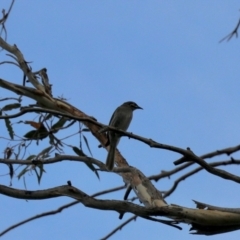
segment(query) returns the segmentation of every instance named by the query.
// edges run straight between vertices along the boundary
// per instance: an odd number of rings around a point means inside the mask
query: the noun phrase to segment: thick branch
[[[178,222],[185,222],[201,226],[214,227],[226,226],[230,226],[239,227],[240,223],[240,214],[233,213],[220,211],[216,210],[212,211],[200,209],[194,209],[186,208],[179,206],[175,205],[171,205],[160,207],[152,207],[148,208],[139,206],[135,204],[123,201],[109,200],[101,200],[95,199],[78,189],[74,187],[65,185],[45,190],[33,191],[19,190],[0,185],[0,193],[12,197],[16,197],[22,199],[29,199],[33,200],[42,199],[46,199],[55,197],[66,196],[73,198],[81,202],[84,206],[96,209],[103,210],[108,210],[120,212],[129,212],[141,217],[156,216],[165,216],[173,219],[177,219]]]
[[[5,231],[0,232],[0,236],[2,236],[13,229],[22,225],[29,222],[39,218],[52,215],[57,214],[63,211],[63,210],[73,206],[80,203],[80,202],[76,200],[74,201],[69,203],[61,206],[54,210],[49,211],[41,213],[24,220],[13,225],[4,230]],[[113,192],[124,189],[125,187],[125,185],[122,186],[110,189],[104,191],[98,192],[92,195],[91,197],[94,197],[102,195],[108,193]]]

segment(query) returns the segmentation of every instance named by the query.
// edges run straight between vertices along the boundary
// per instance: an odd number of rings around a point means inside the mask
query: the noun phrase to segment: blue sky
[[[239,49],[240,40],[234,38],[229,42],[218,43],[220,39],[227,35],[235,26],[239,17],[239,1],[189,1],[62,1],[16,1],[6,26],[8,31],[8,43],[17,45],[27,61],[32,61],[33,72],[46,66],[55,97],[63,95],[71,104],[102,122],[107,124],[115,108],[126,101],[133,100],[145,110],[135,112],[129,131],[142,136],[154,139],[159,142],[185,148],[189,147],[198,155],[239,144],[240,105],[239,96],[239,64],[240,60]],[[128,214],[120,221],[117,213],[99,211],[85,208],[80,204],[55,215],[33,221],[6,234],[3,239],[51,239],[100,239],[132,215]],[[176,191],[166,199],[168,203],[173,203],[188,207],[195,207],[192,199],[223,207],[239,207],[240,191],[236,183],[218,178],[203,171],[181,183]],[[46,173],[39,187],[34,174],[27,174],[26,178],[28,189],[44,189],[65,184],[67,180],[71,180],[74,186],[90,194],[123,184],[122,179],[114,173],[102,173],[100,182],[83,164],[71,162],[64,162],[46,166]],[[180,157],[178,154],[163,150],[152,149],[140,142],[123,138],[119,146],[119,150],[132,166],[137,167],[147,176],[175,168],[173,162]],[[1,230],[24,219],[48,210],[53,210],[73,200],[66,197],[41,201],[32,201],[16,200],[1,195]],[[111,239],[121,239],[140,238],[155,239],[164,236],[164,240],[173,239],[203,239],[205,236],[193,236],[188,233],[189,226],[182,224],[183,230],[179,231],[167,226],[138,219],[115,234]],[[14,66],[0,66],[0,78],[20,84],[22,80],[22,73]],[[97,148],[98,142],[90,135],[87,135],[94,157],[105,162],[107,151]],[[180,173],[170,179],[165,179],[153,184],[160,190],[168,190]],[[210,237],[212,239],[239,239],[239,231]],[[124,191],[99,197],[105,199],[123,199]],[[42,142],[39,146],[33,145],[28,154],[39,153],[47,145]],[[23,181],[13,178],[13,187],[24,189]],[[17,134],[23,135],[27,130],[15,124]],[[235,174],[239,174],[238,166],[224,168]],[[9,185],[9,176],[1,176],[1,184]],[[10,92],[0,89],[0,97],[13,96]],[[0,151],[3,152],[8,142],[0,139]],[[1,165],[0,175],[7,173],[7,166]],[[67,140],[69,144],[77,145],[77,138]],[[1,2],[1,8],[7,8],[10,1]],[[0,52],[0,60],[6,60],[5,52]],[[222,156],[214,160],[227,160],[228,156]],[[73,154],[70,150],[66,148],[66,153]],[[233,157],[239,158],[238,152]]]

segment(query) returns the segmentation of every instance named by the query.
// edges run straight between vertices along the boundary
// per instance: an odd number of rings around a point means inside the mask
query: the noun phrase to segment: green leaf
[[[87,155],[83,153],[83,151],[78,148],[74,146],[75,147],[72,147],[73,150],[77,155],[87,157]]]
[[[15,104],[11,104],[5,105],[2,109],[2,111],[9,111],[13,109],[20,108],[21,106],[21,104],[17,103],[13,103]]]
[[[11,179],[12,179],[14,174],[13,165],[11,164],[7,164],[9,168],[9,174]]]
[[[47,156],[50,156],[48,155],[49,151],[53,148],[52,147],[51,145],[50,147],[48,147],[42,150],[37,156],[37,159],[39,156],[43,156],[41,157],[43,158]]]
[[[54,145],[55,145],[54,137],[53,134],[49,134],[49,144]]]
[[[58,119],[60,120],[51,127],[51,131],[54,133],[58,132],[60,129],[61,128],[63,127],[67,120],[65,117],[60,118],[62,119]]]
[[[34,170],[36,174],[38,182],[38,184],[40,184],[40,180],[41,180],[39,175],[35,167]]]
[[[38,183],[39,185],[43,174],[44,171],[45,173],[44,167],[43,169],[43,164],[41,164],[37,166],[39,169],[40,170],[38,174],[38,172],[36,168],[34,168],[34,170],[36,174],[38,181]]]
[[[73,120],[66,126],[64,127],[67,128],[68,128],[73,125],[76,121],[77,120]]]
[[[44,165],[42,164],[40,165],[38,165],[38,166],[40,170],[40,180],[41,178],[44,172],[45,174],[46,172],[44,169]]]
[[[46,120],[44,121],[48,120],[54,116],[52,114],[48,114],[44,119]]]
[[[91,156],[93,156],[90,149],[87,138],[83,135],[82,135],[85,143]]]
[[[35,155],[31,155],[24,160],[31,160],[37,156]]]
[[[18,180],[27,172],[29,171],[28,167],[30,166],[26,166],[18,175],[18,177],[17,175]]]
[[[14,133],[10,120],[6,118],[7,119],[3,119],[5,120],[5,124],[7,128],[9,135],[12,140],[14,139]]]
[[[77,155],[87,157],[86,153],[85,155],[84,152],[82,150],[74,146],[75,147],[72,147],[73,150]],[[98,178],[99,179],[100,179],[99,175],[94,166],[92,163],[86,163],[84,162],[96,175]]]
[[[48,136],[48,132],[41,132],[38,130],[32,130],[30,131],[23,136],[28,139],[32,139],[37,140],[46,138]]]
[[[37,137],[37,132],[39,131],[35,130],[32,130],[30,131],[24,135],[24,137],[29,139],[33,139]]]

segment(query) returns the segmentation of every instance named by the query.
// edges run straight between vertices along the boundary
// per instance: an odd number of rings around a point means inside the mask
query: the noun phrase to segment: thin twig
[[[113,235],[118,231],[120,230],[125,226],[132,221],[137,219],[137,218],[136,214],[135,216],[131,217],[123,223],[114,229],[107,235],[104,237],[100,239],[102,240],[106,240]]]
[[[170,176],[179,172],[195,164],[195,162],[189,162],[184,164],[169,171],[162,171],[160,174],[149,176],[149,179],[157,181],[163,178],[170,178]],[[229,156],[230,155],[240,150],[240,145],[236,145],[236,146],[226,148],[201,155],[200,158],[204,159],[208,159],[225,154]],[[174,163],[178,161],[180,160],[176,160]]]
[[[225,40],[230,41],[228,40],[232,40],[231,39],[235,34],[237,39],[238,37],[238,30],[240,26],[240,18],[236,26],[232,32],[219,41],[219,43],[223,42]]]
[[[173,185],[169,190],[164,192],[163,195],[164,199],[165,198],[171,195],[177,187],[180,182],[187,179],[188,178],[198,172],[202,170],[204,170],[204,168],[200,166],[200,167],[195,168],[194,170],[190,171],[187,173],[183,175],[176,180],[175,180]],[[240,164],[240,160],[235,160],[235,159],[233,160],[226,161],[222,161],[210,163],[208,164],[212,167],[220,166]]]

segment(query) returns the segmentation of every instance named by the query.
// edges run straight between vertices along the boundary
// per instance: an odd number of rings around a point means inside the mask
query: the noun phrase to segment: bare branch
[[[106,240],[113,235],[118,231],[120,230],[125,226],[132,221],[137,219],[137,216],[133,216],[131,217],[123,223],[114,229],[107,235],[104,237],[100,239],[102,240]]]
[[[229,173],[223,170],[213,168],[209,165],[200,157],[199,157],[192,152],[189,148],[187,150],[172,146],[164,144],[158,143],[156,141],[149,139],[130,133],[104,125],[95,121],[91,118],[87,117],[89,118],[82,118],[81,122],[82,120],[84,123],[84,121],[92,123],[99,126],[100,125],[104,127],[108,127],[110,129],[120,133],[124,136],[127,136],[134,139],[138,140],[147,144],[151,147],[169,150],[183,155],[184,157],[174,162],[176,164],[178,164],[184,161],[192,161],[199,164],[200,165],[206,170],[211,173],[220,177],[234,181],[240,183],[240,177],[237,176]],[[45,112],[58,114],[61,115],[58,111],[39,108],[37,111],[41,112]],[[70,115],[61,114],[63,116],[67,116],[76,120],[78,120],[78,119]],[[36,111],[36,107],[26,110],[27,111]],[[239,145],[232,150],[232,151],[236,151],[239,149]],[[218,152],[214,154],[217,155],[215,154],[220,154],[223,152]],[[212,154],[207,157],[211,157],[215,155]],[[225,152],[223,153],[226,153],[226,149]]]
[[[201,209],[206,208],[210,210],[217,210],[225,212],[230,212],[240,214],[240,208],[225,208],[211,205],[207,204],[197,201],[193,200],[196,203],[197,207],[197,208]]]
[[[63,210],[73,206],[81,202],[78,201],[74,201],[68,204],[63,205],[60,207],[54,210],[41,213],[29,218],[22,221],[9,227],[3,231],[1,233],[0,231],[0,236],[2,236],[8,232],[24,224],[37,219],[40,218],[47,216],[54,215],[59,213],[63,211]],[[121,190],[125,188],[125,185],[122,186],[110,189],[93,194],[92,197],[94,197],[109,193]]]
[[[220,43],[226,40],[228,41],[232,39],[231,38],[235,35],[237,39],[238,37],[238,30],[240,26],[240,18],[236,26],[232,32],[219,41],[219,43]]]
[[[94,118],[90,117],[77,117],[67,113],[63,113],[58,111],[44,108],[36,107],[22,107],[20,112],[19,112],[15,114],[4,116],[0,116],[0,119],[7,119],[16,118],[23,115],[27,113],[33,112],[40,113],[49,113],[53,114],[57,116],[62,116],[67,117],[72,119],[81,121],[85,122],[89,122],[101,127],[106,125],[97,122]]]
[[[194,162],[189,162],[184,164],[169,171],[163,171],[159,174],[150,176],[149,179],[157,181],[163,178],[169,177],[168,178],[174,174],[179,172],[194,164]],[[199,157],[202,159],[207,159],[222,155],[223,154],[230,155],[240,150],[240,145],[237,145],[237,146],[225,148],[225,149],[218,150],[208,153],[204,154]],[[183,162],[187,160],[186,158],[182,158],[180,159],[175,161],[174,164],[185,163]]]
[[[120,213],[124,212],[128,212],[144,218],[151,216],[164,216],[170,218],[175,219],[179,222],[187,223],[191,223],[200,228],[204,226],[208,226],[209,228],[218,226],[239,228],[240,222],[240,214],[216,210],[212,211],[200,209],[194,209],[186,208],[176,205],[170,205],[159,207],[142,207],[132,203],[119,201],[115,200],[100,200],[93,198],[82,191],[74,187],[67,185],[52,188],[45,190],[33,191],[19,190],[0,185],[0,193],[8,196],[15,197],[22,199],[31,199],[31,200],[52,198],[54,197],[67,196],[73,198],[79,201],[86,207],[102,210],[107,210],[116,211]],[[226,218],[228,220],[226,223]],[[173,226],[175,224],[172,222]]]
[[[5,32],[5,40],[7,37],[7,32],[5,26],[5,24],[9,16],[13,6],[15,0],[12,0],[11,4],[8,11],[7,12],[6,14],[5,9],[2,10],[3,17],[2,18],[1,20],[0,18],[0,23],[2,26],[0,33],[0,37],[2,34],[2,32]]]
[[[37,219],[40,218],[41,218],[52,215],[57,214],[61,212],[65,209],[75,205],[79,203],[79,201],[76,201],[72,202],[68,204],[62,206],[55,210],[49,211],[39,214],[38,214],[34,216],[17,223],[11,226],[4,230],[5,231],[0,232],[0,237],[7,233],[8,232],[22,225],[24,225],[24,224]]]
[[[100,161],[96,159],[88,157],[81,156],[67,155],[58,155],[53,158],[49,158],[45,160],[27,160],[21,159],[23,160],[8,159],[4,159],[0,158],[0,163],[11,164],[29,165],[48,164],[52,164],[63,161],[74,161],[88,163],[88,162],[92,163],[96,165],[101,169],[106,169],[104,164]]]
[[[187,178],[204,169],[203,167],[197,167],[197,168],[183,175],[176,180],[175,180],[173,185],[168,191],[164,192],[163,197],[165,198],[171,195],[177,187],[180,182],[187,179]],[[212,167],[220,166],[240,164],[240,160],[230,160],[228,161],[223,161],[211,163],[208,164]],[[153,175],[152,177],[151,175],[151,179],[154,179]]]

